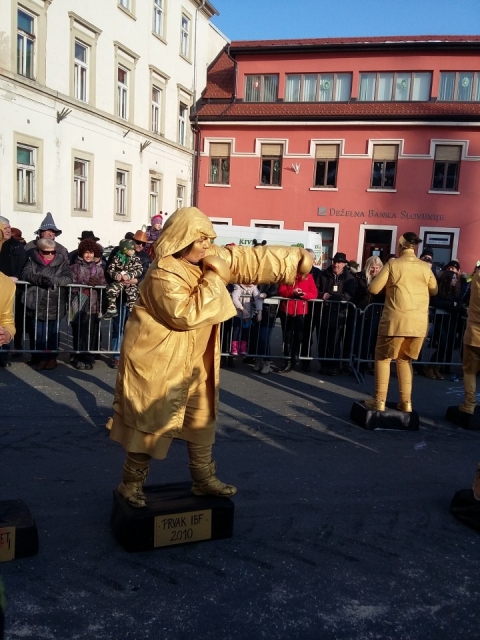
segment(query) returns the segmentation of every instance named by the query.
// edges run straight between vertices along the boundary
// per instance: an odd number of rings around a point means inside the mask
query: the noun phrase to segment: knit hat
[[[421,258],[428,255],[429,256],[432,258],[434,257],[434,251],[428,248],[425,248],[422,252],[420,256],[420,258]]]
[[[42,222],[39,228],[35,233],[39,236],[42,231],[50,230],[54,231],[56,236],[59,236],[62,232],[62,230],[58,229],[55,224],[52,215],[49,211],[46,216]]]
[[[78,254],[81,258],[86,251],[92,251],[95,257],[101,257],[102,253],[102,247],[98,244],[91,238],[86,238],[79,243],[78,250]]]
[[[157,214],[151,218],[151,223],[152,225],[157,224],[163,224],[163,217],[161,214]]]
[[[128,251],[133,249],[134,251],[135,249],[135,244],[133,240],[125,239],[124,239],[120,241],[119,246],[119,252],[124,254]]]

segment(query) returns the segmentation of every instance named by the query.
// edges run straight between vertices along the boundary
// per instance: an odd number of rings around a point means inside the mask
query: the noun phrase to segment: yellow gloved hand
[[[304,275],[308,274],[311,270],[313,266],[313,260],[311,254],[303,249],[301,251],[302,255],[297,268],[298,273]]]
[[[202,260],[204,274],[208,270],[213,270],[222,280],[227,285],[230,280],[231,275],[230,270],[227,264],[223,259],[218,256],[214,255],[208,255]]]

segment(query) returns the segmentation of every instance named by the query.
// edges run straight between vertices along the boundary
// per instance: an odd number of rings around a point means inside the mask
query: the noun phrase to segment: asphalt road
[[[76,371],[65,363],[49,373],[31,371],[23,362],[14,362],[10,369],[0,369],[0,500],[22,499],[29,505],[38,525],[41,545],[37,556],[0,564],[7,593],[7,640],[237,639],[404,640],[479,639],[480,558],[479,535],[449,515],[449,504],[455,490],[470,487],[480,452],[480,432],[463,431],[443,420],[447,405],[460,403],[461,383],[414,378],[414,406],[421,414],[420,432],[364,431],[349,420],[351,404],[373,390],[373,377],[358,386],[353,377],[322,378],[318,373],[259,376],[244,364],[222,372],[221,413],[215,450],[219,477],[238,485],[233,538],[127,554],[112,536],[109,521],[113,490],[119,482],[124,455],[119,445],[110,441],[104,426],[110,411],[115,373],[99,360],[94,371]],[[154,461],[148,483],[156,484],[189,480],[185,444],[178,441],[165,461]],[[396,399],[396,379],[391,380],[391,400]]]

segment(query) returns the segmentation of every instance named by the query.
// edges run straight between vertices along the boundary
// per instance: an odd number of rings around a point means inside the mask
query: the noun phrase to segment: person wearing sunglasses
[[[72,272],[68,263],[61,254],[57,253],[56,244],[53,239],[39,238],[36,249],[29,257],[21,275],[21,279],[35,286],[28,287],[25,297],[27,331],[30,338],[30,349],[37,351],[32,356],[31,365],[38,370],[51,370],[57,366],[58,332],[60,320],[66,315],[66,293],[65,286],[73,282]]]

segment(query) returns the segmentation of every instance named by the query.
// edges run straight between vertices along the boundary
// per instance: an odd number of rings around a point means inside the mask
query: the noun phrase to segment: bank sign
[[[339,209],[331,207],[318,207],[318,216],[341,217],[371,219],[389,219],[407,220],[430,221],[438,221],[440,222],[445,220],[445,214],[425,213],[413,213],[403,210],[399,212],[383,211],[379,211],[371,209],[365,211],[361,210]]]

